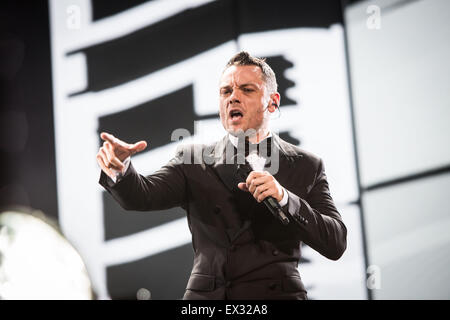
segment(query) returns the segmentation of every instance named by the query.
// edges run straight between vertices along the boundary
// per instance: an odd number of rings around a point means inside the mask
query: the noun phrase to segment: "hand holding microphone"
[[[265,171],[261,172],[253,171],[249,164],[239,164],[237,171],[239,176],[245,181],[238,184],[239,189],[250,192],[258,202],[263,202],[272,214],[275,217],[281,221],[285,225],[289,224],[289,219],[282,210],[279,202],[283,197],[284,190],[275,178],[269,173]]]

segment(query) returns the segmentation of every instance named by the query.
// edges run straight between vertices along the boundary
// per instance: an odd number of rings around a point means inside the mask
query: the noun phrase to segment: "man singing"
[[[193,268],[183,299],[307,299],[307,294],[298,270],[301,241],[329,259],[338,260],[345,250],[347,230],[330,194],[322,160],[313,154],[286,142],[269,129],[270,115],[281,105],[274,72],[264,60],[251,56],[246,52],[240,52],[231,58],[225,67],[220,80],[220,119],[228,135],[212,145],[184,145],[167,164],[151,175],[143,176],[136,172],[130,160],[130,156],[145,149],[147,144],[144,140],[130,145],[105,132],[100,135],[104,142],[97,155],[97,160],[102,170],[99,182],[116,200],[124,209],[141,211],[160,210],[180,206],[186,210],[194,252]],[[289,223],[284,223],[269,210],[263,199],[277,201]],[[252,169],[246,179],[237,174],[237,160],[240,154]],[[270,165],[275,170],[264,170]]]

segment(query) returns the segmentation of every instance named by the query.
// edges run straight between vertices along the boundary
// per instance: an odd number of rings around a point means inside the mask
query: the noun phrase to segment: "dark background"
[[[52,218],[57,219],[57,199],[52,95],[51,58],[48,15],[48,6],[46,1],[17,1],[7,0],[0,3],[0,104],[1,108],[0,143],[0,206],[21,205],[39,209]]]

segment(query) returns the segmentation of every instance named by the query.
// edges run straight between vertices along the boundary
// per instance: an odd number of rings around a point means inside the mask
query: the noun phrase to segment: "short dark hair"
[[[227,63],[224,69],[224,71],[229,67],[235,65],[240,66],[244,66],[253,65],[257,66],[261,69],[263,78],[266,84],[269,93],[277,92],[277,87],[278,87],[275,74],[271,67],[265,62],[266,58],[259,58],[251,56],[247,51],[241,51],[233,56]]]

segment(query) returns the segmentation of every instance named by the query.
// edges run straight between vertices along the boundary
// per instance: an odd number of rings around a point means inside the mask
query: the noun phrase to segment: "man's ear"
[[[267,108],[271,113],[276,111],[277,107],[278,109],[280,105],[280,94],[277,92],[270,94],[270,96],[269,103],[267,107]]]

